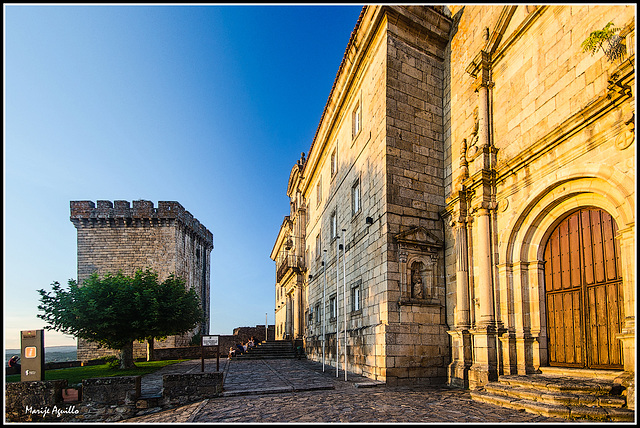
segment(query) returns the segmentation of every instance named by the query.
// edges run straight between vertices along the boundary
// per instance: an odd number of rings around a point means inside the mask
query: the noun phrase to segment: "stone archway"
[[[608,213],[619,228],[615,235],[620,250],[619,255],[624,318],[621,322],[621,330],[616,339],[623,351],[624,370],[635,371],[635,235],[633,202],[626,182],[615,185],[599,177],[574,177],[548,184],[542,182],[516,213],[500,225],[499,241],[506,243],[500,250],[500,260],[505,261],[497,267],[502,301],[501,318],[513,333],[513,339],[503,340],[502,351],[505,373],[536,373],[541,366],[548,366],[547,310],[546,303],[544,250],[550,236],[557,226],[573,212],[581,209],[596,208]]]
[[[619,369],[623,367],[621,346],[616,338],[620,333],[624,315],[622,300],[622,278],[620,268],[620,248],[615,238],[618,228],[616,223],[606,211],[593,207],[583,207],[570,213],[553,229],[544,246],[544,282],[549,366],[608,369]]]

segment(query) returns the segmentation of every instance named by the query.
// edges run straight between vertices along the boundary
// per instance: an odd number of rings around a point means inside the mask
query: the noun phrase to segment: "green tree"
[[[151,338],[157,338],[186,333],[201,323],[203,319],[199,298],[193,289],[186,290],[184,280],[172,274],[163,282],[159,284],[157,274],[149,269],[136,271],[132,276],[124,275],[121,271],[116,274],[106,273],[102,279],[95,273],[80,286],[75,280],[69,280],[67,291],[57,282],[52,283],[52,294],[44,290],[38,290],[41,297],[38,309],[45,313],[36,315],[49,324],[46,329],[55,330],[97,343],[102,346],[120,351],[121,368],[135,367],[133,359],[133,341]]]

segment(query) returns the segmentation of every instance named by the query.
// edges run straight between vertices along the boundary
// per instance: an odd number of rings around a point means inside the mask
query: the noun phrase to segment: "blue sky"
[[[75,228],[69,220],[69,203],[73,200],[123,200],[178,201],[213,233],[215,247],[211,255],[211,334],[231,334],[234,327],[249,326],[274,322],[275,265],[269,256],[283,218],[290,211],[286,190],[290,170],[303,152],[308,152],[344,52],[360,12],[361,5],[274,6],[236,5],[32,6],[4,4],[4,304],[5,348],[19,347],[19,330],[44,328],[45,323],[37,317],[38,289],[77,277]],[[46,330],[45,346],[74,345],[76,339]]]

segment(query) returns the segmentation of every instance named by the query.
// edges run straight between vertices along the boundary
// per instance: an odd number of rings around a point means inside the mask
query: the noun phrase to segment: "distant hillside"
[[[50,362],[73,361],[77,360],[77,346],[54,346],[52,347],[45,347],[45,362]],[[5,349],[5,366],[7,365],[10,358],[14,355],[20,355],[20,349]]]

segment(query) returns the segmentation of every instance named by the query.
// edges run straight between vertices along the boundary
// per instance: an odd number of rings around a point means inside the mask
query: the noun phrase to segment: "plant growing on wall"
[[[52,294],[42,289],[38,291],[41,297],[38,309],[45,313],[36,315],[50,324],[45,329],[55,330],[97,343],[102,346],[120,351],[120,368],[136,367],[133,360],[133,341],[186,333],[202,322],[203,318],[199,298],[193,289],[186,290],[184,280],[172,275],[160,284],[157,274],[149,269],[136,271],[131,277],[119,272],[115,274],[107,273],[102,279],[95,273],[80,286],[75,280],[69,280],[67,291],[57,282],[52,283]]]
[[[616,34],[621,29],[614,26],[613,22],[608,22],[602,30],[598,30],[591,32],[589,36],[582,44],[583,52],[590,52],[593,56],[598,50],[602,49],[606,57],[611,61],[613,61],[622,56],[625,52],[625,46],[622,42],[622,38]]]

